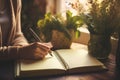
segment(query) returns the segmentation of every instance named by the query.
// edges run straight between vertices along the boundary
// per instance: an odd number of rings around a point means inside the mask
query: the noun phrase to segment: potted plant
[[[50,13],[46,13],[44,18],[39,20],[37,24],[38,24],[38,29],[39,29],[41,34],[42,34],[41,38],[46,42],[52,41],[50,42],[53,44],[53,48],[56,49],[66,48],[70,48],[70,46],[72,42],[73,37],[75,36],[76,38],[80,36],[80,32],[77,28],[81,27],[81,26],[83,23],[81,17],[78,15],[73,16],[71,12],[69,11],[66,12],[66,17],[64,17],[60,14],[53,15]]]
[[[120,25],[120,11],[119,9],[120,5],[119,7],[120,1],[118,0],[91,0],[91,2],[89,2],[90,8],[89,7],[89,12],[87,13],[80,13],[80,14],[82,17],[84,22],[85,22],[90,33],[90,39],[88,43],[88,47],[89,53],[93,56],[94,56],[99,59],[104,59],[108,58],[109,54],[111,50],[111,45],[110,38],[111,36],[114,32]]]

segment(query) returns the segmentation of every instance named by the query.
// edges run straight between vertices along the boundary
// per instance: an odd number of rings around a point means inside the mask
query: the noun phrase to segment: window
[[[77,11],[71,7],[70,3],[76,3],[77,2],[78,7],[79,5],[78,1],[79,2],[80,2],[82,6],[80,7],[83,8],[87,13],[88,9],[88,5],[87,2],[92,0],[56,0],[57,2],[56,6],[57,4],[56,9],[56,13],[64,13],[67,11],[65,10],[70,10],[71,11],[75,14],[77,14]],[[75,42],[84,43],[82,44],[87,44],[89,39],[90,39],[89,32],[86,28],[82,27],[83,28],[80,28],[81,35],[79,39],[74,40]],[[114,46],[112,50],[112,53],[115,53],[117,45],[118,39],[118,37],[114,38],[114,34],[111,38],[112,47],[113,46]],[[98,0],[101,1],[103,0]]]
[[[67,11],[65,10],[70,10],[74,13],[77,14],[77,12],[74,8],[73,10],[73,6],[75,8],[79,7],[79,10],[81,8],[85,10],[88,9],[87,4],[87,0],[56,0],[56,8],[57,6],[56,11],[58,13],[63,13]]]

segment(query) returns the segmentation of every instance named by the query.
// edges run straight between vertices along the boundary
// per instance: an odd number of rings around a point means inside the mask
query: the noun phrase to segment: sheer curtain
[[[56,0],[46,0],[47,3],[46,8],[46,13],[51,12],[52,14],[56,14],[56,7],[57,3],[56,5]]]

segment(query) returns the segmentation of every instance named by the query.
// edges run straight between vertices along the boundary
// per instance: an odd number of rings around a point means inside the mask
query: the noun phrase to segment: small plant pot
[[[97,58],[98,59],[107,59],[111,51],[111,44],[110,35],[100,35],[94,34],[90,34],[90,40],[88,42],[88,50],[89,54]]]
[[[69,49],[71,46],[73,40],[72,39],[68,39],[64,34],[65,33],[55,30],[53,30],[52,35],[52,37],[51,42],[53,46],[53,50],[60,49]]]

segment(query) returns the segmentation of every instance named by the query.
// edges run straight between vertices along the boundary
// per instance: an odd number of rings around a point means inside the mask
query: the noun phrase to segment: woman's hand
[[[19,53],[20,59],[43,59],[45,56],[45,54],[46,56],[52,47],[51,43],[44,43],[36,42],[25,46],[20,47],[19,49]]]

